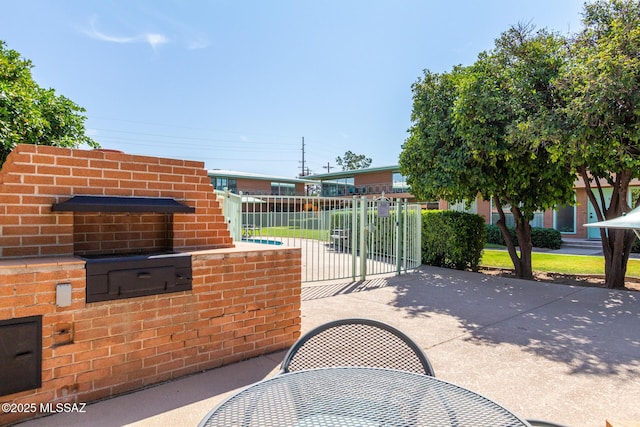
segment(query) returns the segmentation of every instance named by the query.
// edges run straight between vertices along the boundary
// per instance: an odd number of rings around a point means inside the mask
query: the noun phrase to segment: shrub
[[[556,249],[560,249],[562,242],[562,236],[560,231],[550,228],[538,228],[534,227],[532,230],[532,243],[534,247],[543,248]]]
[[[539,248],[560,249],[562,242],[562,234],[557,230],[549,228],[544,228],[532,227],[531,233],[532,241],[532,245]],[[497,225],[486,225],[487,243],[502,245],[506,245],[502,233]],[[509,231],[516,246],[518,245],[515,230],[513,227],[508,227]]]
[[[461,270],[466,269],[477,271],[486,239],[486,232],[483,218],[479,215],[461,212],[449,211],[423,211],[422,216],[422,260],[424,264],[453,268]]]
[[[506,245],[503,235],[500,229],[497,225],[488,224],[485,225],[486,233],[486,242],[491,244],[502,245]],[[509,230],[512,235],[512,237],[516,242],[515,232],[514,228],[509,227]]]

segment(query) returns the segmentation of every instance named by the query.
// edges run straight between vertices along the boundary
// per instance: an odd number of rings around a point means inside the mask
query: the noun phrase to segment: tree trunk
[[[528,280],[533,279],[532,262],[532,248],[531,227],[529,222],[522,214],[518,207],[512,205],[511,210],[514,216],[516,227],[516,234],[518,241],[518,245],[520,249],[520,273],[517,277]]]
[[[506,225],[506,219],[502,208],[502,204],[497,198],[495,200],[496,205],[500,219],[498,220],[497,225],[501,231],[507,247],[508,252],[513,263],[516,277],[523,279],[529,280],[533,279],[532,264],[532,251],[531,228],[528,222],[523,220],[520,210],[512,205],[511,209],[516,223],[516,235],[520,251],[520,256],[518,256],[515,243]]]
[[[625,287],[625,280],[628,261],[632,246],[635,239],[635,234],[629,230],[620,230],[608,229],[608,235],[602,244],[608,246],[608,250],[604,251],[605,259],[605,286],[610,289]]]
[[[630,230],[610,229],[601,228],[600,233],[605,263],[605,286],[610,289],[624,287],[628,260],[635,237],[634,232]],[[630,207],[627,201],[628,187],[633,175],[631,171],[624,171],[609,179],[612,185],[612,195],[610,205],[605,207],[605,200],[601,185],[597,178],[592,180],[585,168],[580,168],[579,172],[585,182],[588,198],[594,208],[599,221],[616,218],[629,211]],[[595,182],[600,202],[599,204],[591,182]]]

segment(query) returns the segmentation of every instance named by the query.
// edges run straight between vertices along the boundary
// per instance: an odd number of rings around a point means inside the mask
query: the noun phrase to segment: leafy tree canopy
[[[576,168],[586,184],[587,194],[599,220],[615,218],[630,210],[628,195],[631,180],[640,176],[640,2],[636,0],[598,0],[585,5],[583,17],[584,28],[576,37],[571,47],[569,64],[558,83],[567,102],[564,112],[566,121],[563,131],[556,133],[561,142],[557,147],[559,151],[573,160]],[[631,231],[610,230],[600,229],[605,261],[606,285],[611,288],[623,286],[627,263],[634,236]],[[612,192],[610,200],[605,197],[602,186],[605,182],[611,186]]]
[[[595,0],[584,5],[583,30],[570,40],[544,31],[533,32],[527,25],[516,26],[501,35],[492,51],[482,53],[471,67],[455,67],[451,72],[438,75],[428,72],[413,86],[414,102],[411,127],[400,157],[401,170],[417,196],[429,198],[440,197],[452,201],[475,198],[477,194],[494,201],[502,218],[498,221],[519,277],[527,277],[530,272],[529,248],[530,222],[535,211],[573,202],[573,181],[577,172],[585,183],[587,194],[599,220],[615,218],[630,210],[628,197],[631,180],[640,177],[640,22],[640,0]],[[627,263],[634,237],[631,231],[601,229],[607,287],[623,287]],[[505,232],[502,207],[510,206],[522,255],[519,259]],[[603,189],[605,183],[611,187],[611,197],[607,198]]]
[[[574,177],[567,159],[549,150],[548,122],[555,122],[558,97],[552,81],[556,78],[566,57],[562,37],[543,31],[534,32],[529,26],[519,25],[502,34],[492,52],[483,52],[471,67],[455,67],[450,73],[436,74],[426,71],[423,78],[413,85],[414,103],[412,115],[413,124],[400,156],[400,168],[417,197],[432,198],[437,197],[452,201],[473,200],[479,195],[486,200],[493,199],[501,215],[500,224],[518,275],[527,278],[532,276],[530,257],[531,243],[529,222],[537,211],[572,202]],[[513,214],[521,252],[519,257],[507,229],[502,211],[503,206]]]
[[[566,110],[572,132],[568,134],[573,156],[577,165],[588,169],[593,176],[601,177],[614,186],[617,173],[627,169],[636,178],[640,176],[640,54],[640,3],[636,0],[602,0],[586,5],[583,21],[585,28],[577,37],[571,51],[572,59],[562,82],[565,90],[565,97],[569,100]]]
[[[36,84],[31,75],[32,63],[14,50],[8,49],[5,42],[0,40],[0,166],[16,145],[22,143],[48,145],[66,147],[74,147],[84,144],[98,148],[98,143],[85,135],[84,121],[86,118],[82,114],[85,110],[63,96],[55,94],[54,89],[45,89]]]
[[[369,167],[373,159],[367,157],[364,155],[357,155],[351,151],[347,151],[343,157],[336,157],[336,163],[341,166],[343,171],[349,170],[362,169]]]

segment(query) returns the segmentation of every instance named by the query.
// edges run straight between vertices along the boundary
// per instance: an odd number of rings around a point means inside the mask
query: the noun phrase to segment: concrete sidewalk
[[[388,276],[357,283],[338,282],[307,284],[303,286],[302,321],[303,333],[327,321],[347,317],[367,317],[385,321],[404,331],[421,345],[432,362],[437,377],[459,384],[495,400],[523,417],[545,419],[577,427],[604,427],[606,419],[640,420],[640,293],[532,282],[424,266],[418,272],[402,276]],[[19,424],[23,426],[116,426],[127,425],[150,426],[194,426],[214,406],[239,388],[275,374],[285,352],[280,352],[202,373],[126,395],[88,405],[85,413],[58,414]]]

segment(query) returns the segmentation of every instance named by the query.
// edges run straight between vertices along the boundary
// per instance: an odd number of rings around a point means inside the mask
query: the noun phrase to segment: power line
[[[292,146],[295,144],[279,141],[247,141],[235,139],[219,139],[204,137],[198,137],[179,135],[166,135],[149,133],[128,131],[116,130],[100,128],[91,128],[100,131],[111,133],[146,136],[157,138],[170,138],[174,140],[188,140],[208,142],[225,142],[238,143],[250,145],[267,144],[287,145]],[[97,134],[96,137],[104,136],[109,137],[108,135]]]
[[[215,161],[225,161],[268,162],[285,163],[293,160],[291,149],[295,143],[288,137],[268,137],[276,140],[247,140],[246,135],[268,135],[264,133],[243,132],[186,126],[169,123],[157,123],[142,121],[101,117],[92,117],[95,119],[135,124],[145,126],[154,126],[158,129],[140,130],[123,130],[106,127],[89,127],[96,130],[97,134],[92,136],[95,140],[113,148],[128,150],[136,146],[140,146],[140,150],[148,152],[149,148],[156,148],[163,151],[172,150],[184,150],[188,154],[202,158],[214,154],[207,151],[215,150]],[[299,166],[300,172],[299,176],[305,176],[311,173],[311,165],[319,169],[326,169],[329,173],[333,167],[328,163],[324,164],[328,157],[333,158],[332,151],[336,153],[340,150],[334,141],[320,142],[322,149],[318,150],[313,149],[314,144],[310,147],[302,136],[302,158]],[[221,136],[215,137],[199,136],[203,132],[215,132],[240,135],[237,139]],[[188,130],[184,134],[180,131],[169,134],[162,132],[161,127]],[[261,156],[265,153],[272,153],[277,155],[277,159],[266,159]],[[237,153],[242,153],[242,158],[237,157]],[[126,129],[130,126],[122,126]]]
[[[245,134],[254,135],[267,136],[273,138],[294,139],[291,135],[284,136],[282,135],[270,135],[260,132],[229,130],[215,129],[209,128],[188,126],[163,122],[163,123],[140,121],[125,119],[112,118],[96,116],[88,116],[88,120],[96,119],[97,120],[101,120],[121,122],[127,123],[161,127],[167,127],[192,130],[197,131],[228,133],[240,135],[247,135]]]
[[[126,138],[105,136],[100,138],[95,138],[98,142],[103,143],[121,144],[128,143],[127,146],[133,146],[137,145],[149,147],[168,148],[181,148],[199,150],[216,150],[216,152],[239,152],[251,154],[252,153],[271,153],[275,152],[290,153],[289,149],[285,147],[281,148],[275,148],[269,147],[261,148],[234,146],[232,147],[226,146],[222,148],[213,145],[209,146],[202,144],[185,143],[178,139],[174,141],[162,141],[134,138]]]

